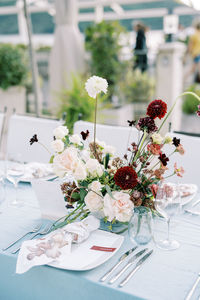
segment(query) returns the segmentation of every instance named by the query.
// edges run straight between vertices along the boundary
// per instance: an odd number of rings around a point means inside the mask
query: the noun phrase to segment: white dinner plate
[[[46,180],[44,181],[49,180],[51,180],[55,178],[57,176],[54,174],[50,174],[52,175],[48,175],[43,177],[35,178],[34,176],[30,177],[22,177],[20,178],[20,182],[28,183],[32,181],[33,179],[35,180],[39,179],[40,180]]]
[[[62,264],[55,261],[48,266],[50,266],[62,269],[80,271],[84,271],[92,269],[97,267],[109,260],[119,249],[123,243],[124,237],[116,234],[101,230],[97,230],[92,232],[90,236],[87,240],[82,243],[78,244],[72,244],[71,252],[67,259]],[[91,249],[93,246],[115,248],[114,252],[109,252],[94,250]]]
[[[179,186],[181,194],[181,205],[185,205],[192,201],[196,195],[196,194],[198,190],[198,189],[197,185],[193,184],[179,184]],[[191,194],[187,196],[183,196],[184,191],[185,192],[189,192]],[[168,183],[167,184],[172,186],[172,187],[177,185],[173,183]]]

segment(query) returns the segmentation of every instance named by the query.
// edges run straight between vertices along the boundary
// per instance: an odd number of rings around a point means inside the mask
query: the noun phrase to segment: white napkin
[[[52,164],[47,164],[35,162],[32,162],[25,165],[25,173],[23,177],[24,180],[29,179],[36,178],[40,178],[48,176],[53,174]]]
[[[18,256],[16,269],[16,273],[20,274],[25,272],[34,266],[43,265],[50,263],[55,261],[61,264],[70,255],[71,251],[71,243],[80,243],[87,239],[91,232],[99,228],[100,222],[98,219],[93,216],[89,216],[81,222],[76,222],[65,226],[62,228],[52,232],[44,237],[38,239],[25,241],[22,245]]]

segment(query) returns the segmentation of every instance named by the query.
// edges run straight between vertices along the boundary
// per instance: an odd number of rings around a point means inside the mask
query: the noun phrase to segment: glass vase
[[[129,236],[130,240],[137,243],[139,245],[143,245],[148,244],[151,240],[153,236],[152,229],[153,227],[152,214],[150,209],[146,207],[141,206],[139,207],[134,208],[134,213],[129,223],[129,229],[128,227]]]

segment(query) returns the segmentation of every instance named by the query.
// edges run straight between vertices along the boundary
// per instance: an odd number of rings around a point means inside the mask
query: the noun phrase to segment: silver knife
[[[191,299],[191,298],[196,288],[200,281],[200,273],[199,273],[197,278],[194,284],[188,294],[186,298],[184,299],[187,300]]]
[[[119,285],[119,287],[123,287],[129,280],[137,271],[142,265],[146,260],[153,252],[153,250],[150,251],[144,256],[139,260],[134,268],[128,275]]]
[[[121,270],[113,277],[112,277],[108,283],[111,284],[115,282],[130,266],[134,263],[136,259],[148,250],[148,248],[146,248],[142,250],[135,254]]]
[[[197,200],[193,203],[191,207],[193,207],[197,205],[199,202],[200,204],[200,199]]]
[[[120,257],[118,262],[102,277],[100,279],[101,282],[103,282],[109,277],[112,272],[118,268],[118,267],[124,260],[125,259],[133,252],[138,248],[136,245],[135,247],[131,249],[126,252]]]

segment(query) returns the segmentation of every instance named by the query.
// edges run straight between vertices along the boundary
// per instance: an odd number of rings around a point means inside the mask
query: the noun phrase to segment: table
[[[93,270],[81,272],[62,270],[47,266],[34,267],[26,273],[21,275],[15,273],[17,255],[11,255],[11,249],[4,252],[0,250],[0,299],[5,300],[27,300],[39,300],[46,299],[50,300],[79,299],[83,300],[98,299],[132,300],[137,299],[160,300],[183,300],[187,294],[194,282],[200,269],[200,216],[196,216],[187,214],[182,214],[172,225],[172,235],[181,242],[181,246],[178,250],[170,252],[157,249],[152,243],[148,246],[155,249],[154,254],[134,276],[127,285],[120,289],[116,286],[118,282],[111,286],[106,283],[99,283],[99,278],[116,262],[120,255],[133,246],[126,233],[125,237],[125,241],[123,245],[116,255],[106,263]],[[8,202],[14,195],[12,184],[7,184],[7,200],[0,207],[1,212],[0,217],[0,249],[23,234],[29,229],[33,228],[33,224],[40,218],[40,212],[38,204],[30,184],[20,184],[20,197],[23,198],[26,204],[20,208],[9,207]],[[159,234],[163,234],[163,222],[160,227],[159,222],[155,224],[157,228],[155,236]],[[200,294],[200,286],[198,286],[192,299],[197,299]]]

